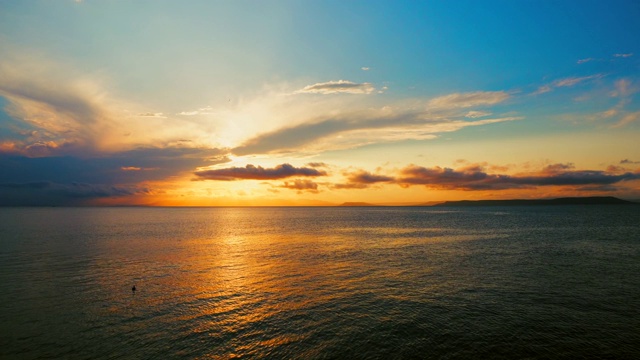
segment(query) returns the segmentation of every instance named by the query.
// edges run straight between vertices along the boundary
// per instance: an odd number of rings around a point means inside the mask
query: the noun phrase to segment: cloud
[[[296,179],[291,182],[286,182],[282,185],[278,187],[292,190],[296,190],[299,192],[306,191],[315,193],[319,192],[318,189],[318,184],[310,180],[304,179]]]
[[[132,166],[124,166],[119,169],[122,171],[150,171],[159,170],[159,168],[144,168]]]
[[[184,111],[177,114],[178,115],[186,116],[205,115],[213,114],[214,113],[214,109],[210,106],[205,106],[207,107],[199,108],[198,110],[188,111]]]
[[[548,85],[544,85],[537,88],[539,89],[532,94],[537,95],[545,93],[552,91],[552,87]]]
[[[584,58],[586,59],[581,59],[577,61],[577,64],[581,64],[597,60],[593,58]]]
[[[374,174],[363,170],[359,170],[348,175],[348,179],[350,183],[366,184],[370,184],[390,182],[394,180],[394,178],[389,176]]]
[[[205,123],[190,119],[169,119],[165,112],[149,111],[145,107],[114,96],[106,88],[110,81],[104,77],[80,72],[64,64],[53,63],[46,54],[23,49],[4,42],[0,38],[0,47],[7,51],[0,58],[0,100],[4,108],[0,110],[1,123],[5,145],[11,142],[14,153],[30,156],[69,156],[94,157],[158,143],[170,144],[178,139],[194,139],[194,144],[213,147],[212,140],[218,129],[209,121]],[[155,119],[152,127],[149,122],[150,118]]]
[[[245,167],[236,167],[217,169],[196,171],[194,174],[201,180],[216,180],[223,181],[246,180],[275,180],[297,176],[308,177],[327,176],[326,172],[310,168],[301,167],[297,168],[289,164],[284,163],[273,168],[264,168],[260,166],[255,166],[250,164]]]
[[[130,186],[126,187],[100,184],[72,183],[63,184],[46,181],[40,181],[38,182],[16,183],[0,183],[0,206],[41,206],[64,205],[87,205],[91,204],[93,200],[104,198],[115,198],[128,197],[136,195],[143,195],[149,193],[149,189]]]
[[[616,53],[618,54],[613,54],[614,57],[618,57],[627,58],[633,56],[633,53]]]
[[[497,91],[487,92],[477,91],[479,92],[461,93],[456,93],[431,99],[426,105],[430,108],[439,109],[466,108],[476,106],[485,106],[494,105],[503,102],[509,98],[509,94],[503,91]]]
[[[461,117],[458,108],[460,107],[496,104],[508,98],[508,93],[501,92],[480,92],[464,94],[454,94],[433,99],[427,103],[439,107],[439,109],[429,107],[425,109],[423,104],[408,106],[385,106],[381,108],[329,114],[311,121],[275,129],[250,138],[231,150],[236,155],[296,152],[318,152],[330,150],[353,148],[369,144],[407,140],[423,140],[435,138],[438,133],[450,132],[471,126],[477,126],[522,119],[516,116],[477,120]],[[480,111],[472,114],[481,115]]]
[[[97,199],[115,197],[127,198],[128,202],[140,200],[142,196],[152,195],[155,191],[150,190],[145,184],[164,181],[179,176],[188,177],[198,167],[228,162],[227,151],[218,149],[188,148],[159,148],[142,147],[132,150],[86,157],[64,156],[29,157],[18,154],[0,151],[0,203],[7,205],[86,205]]]
[[[142,117],[146,117],[161,118],[168,118],[162,113],[157,113],[148,112],[144,113],[141,113],[136,116]]]
[[[594,74],[596,75],[592,75],[583,77],[573,77],[561,79],[554,81],[553,84],[554,87],[570,87],[585,81],[598,78],[600,78],[603,76],[600,74]]]
[[[112,131],[113,119],[105,95],[94,81],[77,77],[71,79],[67,78],[68,72],[50,64],[22,58],[17,56],[0,59],[0,95],[10,101],[5,110],[11,117],[19,120],[29,128],[36,131],[31,133],[31,142],[47,142],[53,144],[74,143],[78,147],[92,149],[101,146],[104,133]]]
[[[338,183],[340,184],[334,184],[330,187],[333,189],[342,190],[365,189],[370,188],[370,184],[362,183],[342,183],[344,184]]]
[[[620,79],[615,82],[615,89],[611,94],[612,97],[618,97],[625,98],[631,95],[637,91],[637,90],[634,86],[633,88],[631,81],[627,79]]]
[[[361,67],[361,70],[365,71],[369,71],[370,69],[370,67]]]
[[[368,188],[372,185],[380,183],[390,183],[395,180],[393,177],[384,175],[377,174],[373,174],[364,170],[357,170],[357,171],[344,173],[347,178],[347,183],[332,184],[331,188],[336,189],[364,189]]]
[[[540,86],[532,95],[537,95],[549,92],[555,88],[564,87],[571,87],[583,82],[594,79],[598,79],[604,76],[601,74],[592,75],[581,77],[572,77],[561,79],[556,80],[551,83]]]
[[[623,127],[632,123],[639,122],[640,122],[640,111],[635,111],[637,112],[628,113],[620,118],[620,119],[617,123],[612,126],[614,128],[618,128]]]
[[[306,165],[313,168],[325,168],[329,166],[329,165],[323,162],[311,162]]]
[[[428,168],[412,165],[402,169],[396,181],[400,185],[406,187],[416,185],[424,185],[431,188],[450,190],[497,190],[531,188],[542,186],[572,186],[595,185],[610,185],[624,181],[640,179],[640,174],[636,173],[613,174],[603,171],[584,170],[580,171],[569,171],[570,165],[557,164],[546,168],[537,174],[521,175],[491,174],[483,171],[482,167],[470,167],[462,169],[441,168],[441,167]]]
[[[556,174],[564,172],[570,170],[574,168],[574,164],[572,163],[568,163],[564,164],[560,163],[555,163],[557,164],[552,164],[548,165],[542,169],[541,173],[546,174]]]
[[[0,153],[0,183],[22,183],[44,181],[59,183],[116,184],[132,184],[145,181],[162,180],[176,175],[191,173],[196,167],[223,163],[229,161],[225,150],[215,149],[185,148],[139,148],[131,150],[94,157],[83,158],[72,156],[40,157],[30,157]]]
[[[331,189],[365,189],[375,184],[396,184],[406,188],[418,185],[440,190],[461,190],[472,191],[526,189],[534,189],[538,187],[555,186],[569,187],[575,190],[589,188],[596,189],[605,186],[613,188],[620,182],[640,179],[640,173],[625,172],[622,168],[609,168],[605,171],[583,170],[574,170],[574,164],[551,164],[535,172],[514,175],[486,172],[486,168],[500,171],[508,168],[500,166],[491,166],[485,163],[467,164],[456,169],[436,166],[431,168],[414,165],[407,166],[397,171],[395,175],[385,175],[375,174],[362,170],[345,173],[346,182],[332,185]]]
[[[523,119],[519,117],[509,117],[469,121],[459,120],[452,120],[440,117],[429,118],[425,113],[399,113],[381,117],[353,116],[346,116],[342,118],[329,118],[316,123],[304,124],[292,127],[284,128],[252,138],[230,151],[237,155],[296,152],[317,152],[331,150],[353,148],[369,144],[407,140],[423,140],[436,138],[435,134],[456,131],[466,127],[483,125]]]
[[[345,93],[352,94],[371,94],[375,89],[371,83],[356,83],[344,80],[339,80],[337,81],[332,81],[305,86],[303,89],[296,91],[296,93],[304,93],[327,94]]]
[[[624,159],[620,161],[620,164],[640,164],[640,161],[633,161],[628,159]]]
[[[470,111],[464,116],[467,118],[475,118],[484,117],[492,115],[493,114],[489,112],[479,111]]]

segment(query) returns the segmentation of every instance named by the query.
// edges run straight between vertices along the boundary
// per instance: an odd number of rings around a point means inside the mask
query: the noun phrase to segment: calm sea
[[[0,357],[10,359],[62,358],[75,359],[135,358],[140,359],[245,358],[301,359],[345,358],[380,359],[426,358],[441,359],[524,359],[575,358],[640,359],[640,206],[534,206],[530,207],[434,208],[375,207],[371,208],[0,208]]]

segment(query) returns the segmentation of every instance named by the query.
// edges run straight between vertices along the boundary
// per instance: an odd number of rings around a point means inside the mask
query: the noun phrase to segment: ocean
[[[0,208],[0,359],[231,359],[414,359],[640,359],[640,206],[566,206],[459,207],[195,208]]]

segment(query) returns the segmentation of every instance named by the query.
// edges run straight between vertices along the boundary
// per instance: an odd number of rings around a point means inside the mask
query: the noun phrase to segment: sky
[[[0,206],[95,206],[132,205],[171,206],[320,206],[356,202],[389,205],[425,204],[445,200],[553,198],[569,196],[614,196],[629,200],[640,198],[640,1],[369,1],[297,0],[286,1],[44,0],[22,1],[0,0]]]

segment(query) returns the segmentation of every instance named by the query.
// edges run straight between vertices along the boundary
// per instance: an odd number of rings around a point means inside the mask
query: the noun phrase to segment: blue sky
[[[332,204],[348,201],[398,203],[467,198],[544,197],[568,195],[614,195],[629,198],[640,197],[636,176],[640,168],[638,87],[640,64],[640,4],[632,1],[424,1],[83,1],[0,1],[0,162],[8,169],[0,178],[0,186],[14,204],[34,204],[51,190],[60,204],[83,183],[82,196],[71,198],[69,204],[175,204],[179,205]],[[461,178],[523,177],[588,177],[577,183],[473,185],[444,178],[452,174]],[[428,180],[407,180],[413,165],[432,171]],[[230,181],[200,175],[217,171],[242,174]],[[285,163],[299,169],[281,178]],[[324,175],[307,178],[310,169],[321,169]],[[32,184],[50,184],[34,192]],[[114,190],[86,192],[87,188]],[[281,174],[266,180],[265,174]],[[593,175],[611,176],[597,180]]]

